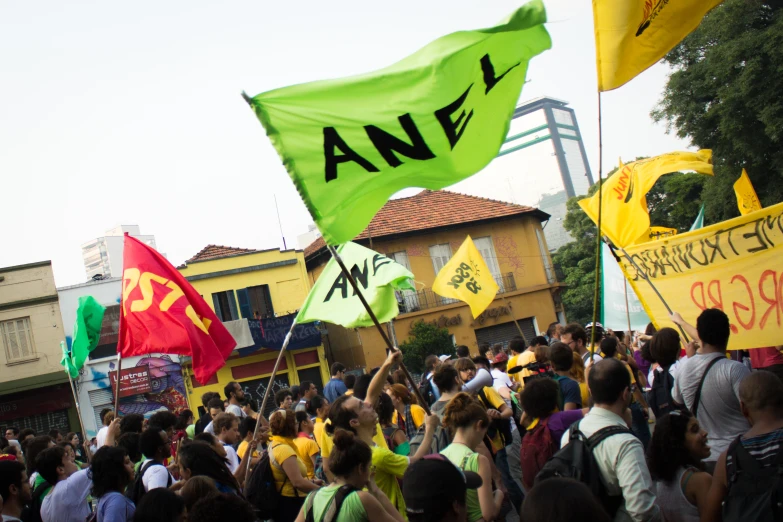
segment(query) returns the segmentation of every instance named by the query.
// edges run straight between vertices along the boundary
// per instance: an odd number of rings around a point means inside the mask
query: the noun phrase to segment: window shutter
[[[234,290],[229,290],[225,292],[228,300],[230,315],[232,320],[238,320],[239,318]]]
[[[430,255],[432,260],[435,276],[439,273],[442,268],[447,264],[451,257],[451,250],[450,246],[447,242],[446,244],[433,245],[429,247]]]
[[[267,314],[266,317],[273,317],[275,316],[272,302],[270,290],[268,285],[262,285],[263,296]]]
[[[479,251],[493,276],[497,279],[501,276],[497,257],[490,237],[482,237],[474,239],[474,244]]]
[[[222,321],[223,316],[222,311],[220,304],[219,297],[220,293],[213,293],[212,296],[214,308],[215,313],[218,318]]]
[[[250,305],[248,293],[248,288],[238,289],[236,292],[239,303],[241,317],[248,319],[253,319],[253,313]]]

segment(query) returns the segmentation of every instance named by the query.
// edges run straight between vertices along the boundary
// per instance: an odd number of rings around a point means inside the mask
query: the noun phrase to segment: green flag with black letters
[[[380,323],[387,322],[399,314],[398,303],[395,290],[416,290],[412,283],[413,275],[408,269],[386,256],[352,242],[348,242],[336,250]],[[297,324],[306,323],[318,320],[340,325],[347,328],[373,326],[373,322],[347,278],[341,270],[336,260],[331,258],[308,295],[295,320]]]
[[[545,27],[546,15],[542,0],[534,0],[513,12],[504,22],[492,28],[454,32],[435,41],[386,69],[354,77],[313,82],[274,90],[247,99],[259,118],[327,244],[337,245],[351,240],[363,230],[389,197],[405,187],[420,187],[436,190],[452,185],[482,170],[498,153],[506,135],[525,80],[529,60],[552,46]]]

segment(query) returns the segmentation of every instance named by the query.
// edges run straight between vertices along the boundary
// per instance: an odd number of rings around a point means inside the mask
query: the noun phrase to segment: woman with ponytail
[[[328,463],[335,480],[332,484],[309,494],[295,522],[304,522],[307,518],[308,513],[312,512],[314,520],[323,520],[327,510],[338,509],[331,519],[335,522],[404,522],[404,518],[375,483],[371,476],[372,449],[353,433],[339,428],[333,435],[333,449],[328,459]]]
[[[440,453],[462,470],[476,472],[481,476],[483,484],[478,490],[468,490],[466,496],[468,521],[493,520],[500,512],[504,496],[501,490],[492,491],[492,470],[490,460],[475,451],[482,444],[490,423],[490,419],[484,406],[466,393],[460,392],[445,407],[444,424],[454,435],[452,443]]]

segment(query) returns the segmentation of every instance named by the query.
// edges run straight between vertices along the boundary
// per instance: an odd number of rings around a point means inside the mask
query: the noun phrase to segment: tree
[[[415,373],[424,373],[424,361],[428,355],[455,355],[455,349],[450,335],[446,328],[440,328],[433,324],[420,321],[413,324],[409,338],[400,344],[400,348],[403,353],[403,362],[410,372]]]
[[[727,0],[707,14],[700,25],[664,58],[674,70],[668,80],[661,100],[651,114],[654,120],[664,122],[682,138],[688,138],[696,147],[713,149],[715,177],[704,185],[702,196],[705,202],[706,222],[711,223],[737,217],[738,209],[732,187],[744,167],[752,180],[762,204],[766,206],[783,201],[783,100],[780,96],[783,84],[783,2],[766,0]]]

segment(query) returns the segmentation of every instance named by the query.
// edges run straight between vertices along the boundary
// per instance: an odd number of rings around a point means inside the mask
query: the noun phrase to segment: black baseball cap
[[[443,508],[444,503],[449,503],[455,499],[465,499],[466,489],[478,489],[483,483],[481,477],[475,472],[461,470],[445,457],[439,454],[432,454],[424,457],[408,467],[403,479],[403,495],[406,505],[406,509],[409,514],[428,514]]]

